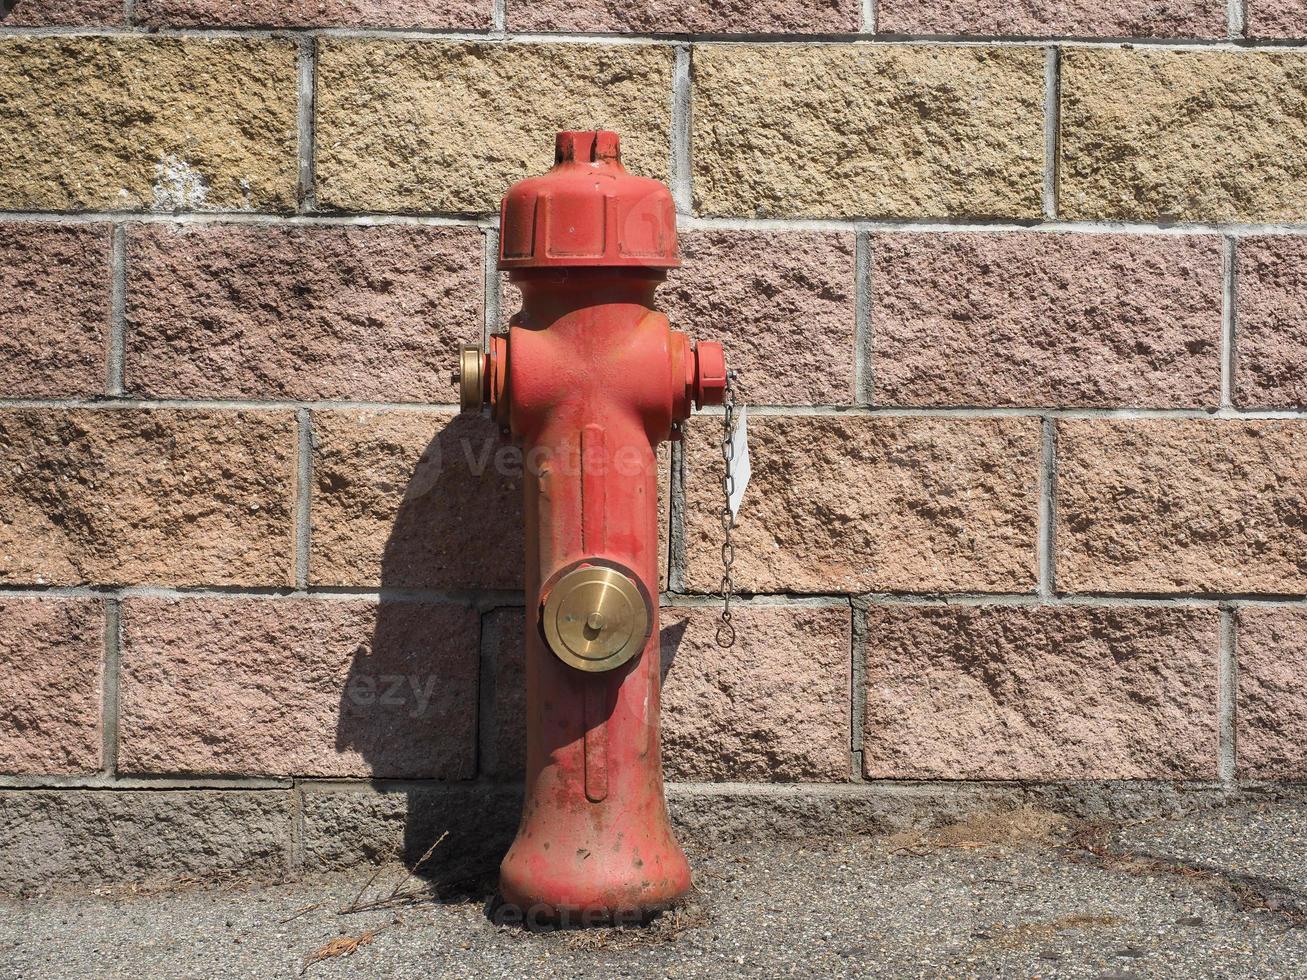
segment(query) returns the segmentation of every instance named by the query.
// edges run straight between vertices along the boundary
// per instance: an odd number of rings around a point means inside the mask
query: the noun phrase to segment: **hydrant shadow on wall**
[[[553,171],[515,184],[502,201],[499,263],[524,297],[506,335],[493,336],[488,350],[464,348],[460,378],[464,411],[488,409],[501,430],[520,444],[524,454],[527,754],[523,814],[516,838],[500,868],[501,900],[532,921],[587,923],[640,918],[676,903],[692,886],[687,860],[672,834],[666,810],[659,744],[657,445],[677,437],[693,407],[722,403],[727,379],[721,345],[692,342],[654,309],[654,293],[678,260],[674,204],[666,186],[625,172],[616,133],[560,132]]]

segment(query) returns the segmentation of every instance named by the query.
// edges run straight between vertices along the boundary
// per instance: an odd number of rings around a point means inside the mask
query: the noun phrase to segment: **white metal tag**
[[[741,406],[734,427],[731,439],[732,460],[730,470],[732,491],[729,498],[729,507],[733,518],[737,517],[740,506],[751,476],[751,464],[749,455],[747,425],[747,406]]]

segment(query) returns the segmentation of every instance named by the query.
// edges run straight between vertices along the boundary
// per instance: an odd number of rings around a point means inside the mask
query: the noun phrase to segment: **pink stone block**
[[[1094,419],[1057,422],[1056,580],[1059,591],[1108,593],[1299,594],[1307,590],[1307,525],[1303,520],[1303,488],[1307,483],[1307,426],[1292,420]]]
[[[53,598],[0,598],[0,729],[0,773],[27,775],[84,774],[98,771],[101,765],[101,695],[105,639],[104,608],[98,600]]]
[[[900,605],[871,607],[867,612],[866,711],[863,767],[868,778],[929,779],[1210,779],[1216,776],[1218,619],[1216,610],[1129,608]]]
[[[110,313],[110,231],[107,225],[59,225],[30,222],[0,222],[0,397],[25,398],[89,397],[104,393],[106,381],[107,337]]]
[[[507,0],[507,25],[512,31],[648,33],[706,33],[775,34],[852,33],[860,30],[860,6],[857,0],[640,0]]]
[[[133,393],[164,398],[234,398],[454,403],[458,398],[452,379],[460,345],[480,342],[482,332],[483,240],[478,229],[395,225],[272,228],[246,225],[144,226],[131,229],[128,248],[128,321],[126,387]]]
[[[491,0],[407,0],[403,3],[392,0],[136,0],[136,22],[155,27],[259,27],[282,28],[313,27],[356,27],[477,30],[491,27]]]
[[[1252,38],[1299,39],[1307,38],[1307,0],[1248,0],[1246,12],[1246,34]]]
[[[1238,298],[1234,400],[1242,408],[1298,409],[1307,406],[1307,241],[1296,237],[1268,236],[1240,240],[1237,247],[1237,282]]]
[[[121,25],[125,20],[125,5],[123,0],[17,0],[7,15],[0,12],[0,26],[9,27],[100,26]]]
[[[129,599],[123,603],[120,703],[120,768],[132,773],[463,779],[474,774],[480,616],[463,606],[401,601],[309,599],[218,598],[214,599]]]
[[[758,415],[750,417],[752,476],[735,531],[735,583],[749,592],[851,593],[875,591],[1028,592],[1035,587],[1040,425],[1034,418],[918,418],[841,415]],[[688,591],[715,592],[721,579],[721,498],[720,419],[700,418],[688,425],[685,446],[685,578]]]
[[[670,274],[667,284],[658,291],[658,303],[676,329],[687,331],[696,340],[720,341],[726,348],[729,367],[739,373],[737,395],[745,403],[773,405],[847,405],[855,402],[855,277],[853,236],[833,233],[774,233],[730,231],[698,231],[682,235],[683,267]]]
[[[520,449],[502,438],[492,421],[474,416],[417,412],[314,412],[313,491],[310,578],[313,585],[451,589],[521,589],[523,550],[522,495],[523,459]]]
[[[1246,607],[1239,609],[1236,646],[1238,695],[1236,711],[1237,770],[1241,778],[1300,781],[1307,778],[1307,643],[1307,610]]]
[[[1072,0],[878,0],[877,29],[879,33],[898,34],[1008,36],[1131,37],[1226,37],[1226,6],[1223,0],[1172,0],[1163,4],[1152,0],[1104,0],[1092,3]]]
[[[1222,254],[1219,238],[1195,237],[1025,233],[1003,234],[946,234],[877,235],[873,240],[873,402],[907,406],[966,406],[1215,407],[1219,405],[1221,373]]]
[[[733,610],[738,642],[727,650],[715,642],[721,608],[715,604],[704,607],[670,607],[663,610],[661,653],[664,674],[663,715],[663,758],[671,778],[687,781],[841,782],[849,779],[850,669],[851,620],[847,605],[736,605]]]

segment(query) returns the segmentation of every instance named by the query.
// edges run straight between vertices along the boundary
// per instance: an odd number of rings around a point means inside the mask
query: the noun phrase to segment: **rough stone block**
[[[1059,167],[1059,216],[1073,219],[1230,222],[1299,222],[1307,215],[1307,55],[1296,52],[1078,48],[1063,52],[1061,84],[1061,159]]]
[[[1247,36],[1254,38],[1301,39],[1307,38],[1307,3],[1302,0],[1248,0],[1245,15]]]
[[[110,230],[106,225],[57,225],[29,222],[0,222],[0,324],[0,396],[14,398],[90,397],[104,392],[106,379],[107,336],[110,312]]]
[[[1222,256],[1220,240],[1213,237],[1017,234],[921,234],[877,235],[873,241],[874,403],[911,406],[995,406],[1214,407],[1219,404],[1221,373]]]
[[[1236,648],[1238,695],[1236,709],[1237,771],[1242,778],[1291,781],[1307,780],[1307,743],[1302,736],[1307,723],[1307,610],[1299,609],[1244,607],[1238,611]]]
[[[125,20],[125,4],[120,0],[17,0],[8,11],[0,4],[0,26],[5,27],[105,26],[122,25]]]
[[[1300,594],[1307,591],[1307,523],[1303,519],[1307,466],[1307,426],[1300,422],[1184,419],[1060,420],[1058,430],[1056,583],[1060,591],[1078,592],[1139,593]]]
[[[647,0],[577,0],[569,3],[562,0],[507,0],[507,20],[510,31],[649,33],[752,33],[757,34],[814,33],[851,33],[860,30],[859,0],[815,0],[809,4],[790,0]]]
[[[662,708],[664,765],[670,779],[685,781],[841,782],[849,779],[849,689],[850,609],[845,605],[736,605],[732,611],[738,639],[735,646],[725,650],[715,642],[721,608],[715,607],[667,607],[662,610],[661,648],[664,683]]]
[[[128,248],[128,326],[126,383],[130,391],[161,398],[228,398],[367,401],[458,402],[452,378],[460,344],[480,343],[482,331],[483,239],[478,229],[396,225],[267,228],[242,225],[144,225],[131,229]]]
[[[284,586],[292,584],[296,427],[293,413],[208,410],[115,410],[12,409],[0,411],[0,582],[50,585],[123,584]]]
[[[1299,409],[1307,406],[1307,241],[1293,237],[1270,236],[1240,239],[1237,246],[1237,283],[1238,297],[1234,401],[1242,408]]]
[[[1030,48],[833,45],[714,45],[697,49],[694,60],[693,151],[696,204],[705,214],[790,217],[1035,217],[1042,214],[1044,52]]]
[[[665,180],[669,161],[673,51],[665,45],[501,44],[325,39],[319,41],[316,168],[318,204],[350,211],[492,213],[512,181],[546,171],[553,161],[555,132],[560,129],[611,128],[622,133],[624,162],[636,173]]]
[[[120,769],[124,772],[338,777],[471,778],[475,769],[479,614],[467,607],[403,601],[218,598],[210,599],[128,599],[123,605],[120,698]]]
[[[271,28],[360,27],[403,29],[483,30],[491,26],[491,0],[411,0],[402,4],[386,0],[136,0],[135,16],[138,23],[154,27],[266,27]]]
[[[1218,618],[1215,610],[1145,608],[878,606],[867,609],[867,679],[864,766],[868,778],[949,779],[1211,779],[1216,777]]]
[[[1030,591],[1035,583],[1035,556],[1041,435],[1037,418],[963,419],[844,416],[754,416],[749,419],[752,480],[743,502],[735,535],[737,588],[747,592]],[[721,577],[721,469],[718,419],[700,419],[689,427],[685,452],[686,512],[684,525],[687,587],[693,592],[715,592]]]
[[[1112,0],[1089,4],[1074,0],[1019,0],[1010,3],[999,0],[879,0],[877,7],[877,28],[880,33],[1001,36],[1039,36],[1173,38],[1183,37],[1222,38],[1226,36],[1226,6],[1223,0],[1173,0],[1164,4],[1149,0]]]
[[[297,182],[297,47],[292,41],[246,38],[16,36],[0,38],[0,177],[0,208],[18,210],[153,210],[157,211],[288,210],[295,205]]]
[[[0,598],[0,691],[0,772],[8,774],[83,774],[98,771],[101,765],[101,699],[105,638],[104,610],[100,600],[75,598],[8,598]]]
[[[523,461],[521,450],[501,439],[493,423],[477,417],[411,412],[317,412],[312,416],[315,434],[310,579],[314,585],[379,586],[391,588],[520,589],[522,585],[523,547],[521,506]]]

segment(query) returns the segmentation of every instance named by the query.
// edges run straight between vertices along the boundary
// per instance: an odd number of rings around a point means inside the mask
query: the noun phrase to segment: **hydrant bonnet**
[[[628,173],[622,165],[618,134],[607,131],[564,131],[557,135],[555,165],[548,174],[520,181],[511,188],[501,204],[500,270],[590,267],[624,267],[671,269],[681,265],[677,247],[675,206],[671,194],[662,183]]]

